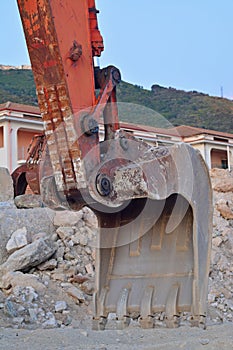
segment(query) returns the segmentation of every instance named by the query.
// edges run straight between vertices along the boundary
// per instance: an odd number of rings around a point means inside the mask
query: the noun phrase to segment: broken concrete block
[[[24,228],[20,228],[13,233],[11,237],[7,243],[6,248],[8,252],[10,254],[19,249],[27,245],[28,244],[27,235],[27,231],[26,227],[22,227]]]
[[[54,225],[57,226],[63,226],[70,227],[74,226],[82,219],[83,215],[82,211],[72,212],[74,211],[68,211],[64,210],[66,211],[56,211],[54,219]]]
[[[10,200],[12,200],[14,197],[13,181],[11,176],[7,168],[0,167],[0,202],[4,202]]]
[[[23,271],[40,264],[50,258],[54,253],[56,249],[54,243],[49,240],[45,240],[41,238],[16,251],[9,256],[5,263],[1,265],[1,270],[5,272],[10,271]]]

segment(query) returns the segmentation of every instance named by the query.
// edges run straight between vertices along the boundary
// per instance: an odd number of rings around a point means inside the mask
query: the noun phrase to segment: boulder
[[[221,245],[222,241],[223,241],[221,237],[217,236],[218,237],[214,237],[212,240],[213,247],[214,246],[219,247]]]
[[[233,219],[233,212],[227,203],[227,202],[220,201],[220,202],[216,204],[216,208],[219,212],[220,214],[224,219],[231,220]]]
[[[222,192],[224,193],[229,192],[233,192],[233,178],[226,178],[219,181],[214,185],[213,186],[213,190],[217,191],[218,192]]]
[[[9,257],[5,263],[1,265],[1,270],[6,272],[13,271],[22,271],[27,270],[33,267],[38,265],[47,260],[53,255],[56,250],[55,243],[49,240],[45,240],[41,238],[16,251],[12,254]]]
[[[50,270],[54,270],[56,268],[58,263],[56,259],[49,259],[51,260],[46,261],[39,265],[37,267],[38,270],[43,271]]]
[[[25,195],[20,195],[16,197],[15,197],[14,201],[17,208],[33,208],[42,207],[44,206],[43,203],[42,199],[40,195],[30,194],[23,194]]]
[[[7,243],[6,248],[8,252],[10,254],[19,249],[27,245],[28,244],[27,235],[27,231],[26,227],[22,227],[24,228],[20,228],[13,233],[10,239]]]
[[[24,273],[20,271],[15,271],[17,272],[9,272],[4,275],[3,276],[0,281],[0,288],[6,289],[20,287],[25,287],[30,286],[42,293],[44,293],[46,288],[44,284],[40,282],[38,277],[32,274],[24,274]]]
[[[0,210],[0,238],[1,236],[0,245],[0,265],[5,262],[9,255],[7,251],[6,246],[11,237],[14,232],[20,228],[26,227],[28,238],[33,241],[35,236],[39,233],[43,232],[47,234],[47,237],[52,235],[55,231],[53,224],[54,211],[48,208],[21,209],[13,208],[6,209]]]
[[[57,235],[63,240],[67,239],[65,238],[70,238],[74,233],[74,229],[72,227],[68,227],[63,226],[59,227],[56,231]]]
[[[61,285],[64,289],[66,291],[67,295],[71,296],[76,302],[77,303],[81,302],[85,302],[85,296],[83,292],[78,288],[74,286],[70,283],[61,283]]]
[[[227,169],[213,168],[214,169],[210,169],[210,174],[211,178],[217,178],[219,180],[221,178],[226,178],[232,176],[232,170],[231,172],[228,170]]]
[[[48,329],[57,327],[57,322],[55,317],[52,312],[47,312],[46,315],[46,321],[43,322],[42,325],[43,328]]]
[[[0,202],[5,202],[13,199],[14,197],[13,181],[11,176],[7,168],[0,167]]]
[[[61,312],[67,309],[67,305],[66,301],[62,300],[63,301],[58,301],[56,302],[54,308],[55,306],[55,312]]]
[[[89,295],[93,295],[95,287],[94,282],[95,281],[88,280],[90,281],[85,281],[80,287],[80,288],[85,294]]]
[[[81,211],[74,212],[65,210],[66,211],[56,211],[55,213],[54,220],[53,222],[55,226],[61,226],[70,227],[74,226],[81,220],[83,216],[83,212]]]
[[[85,222],[85,224],[92,228],[93,227],[98,227],[98,221],[96,216],[92,211],[92,210],[87,207],[85,207],[82,209],[83,213],[83,219]]]

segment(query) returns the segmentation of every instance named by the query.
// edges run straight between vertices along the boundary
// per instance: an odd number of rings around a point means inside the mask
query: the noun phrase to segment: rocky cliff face
[[[18,328],[47,328],[71,326],[76,327],[90,326],[92,309],[92,296],[94,288],[95,260],[95,241],[97,229],[96,217],[87,207],[78,212],[61,211],[57,212],[43,207],[39,196],[27,195],[19,197],[14,202],[11,181],[8,171],[1,170],[1,181],[8,184],[1,187],[0,218],[0,232],[1,236],[0,255],[0,326],[8,326]],[[232,285],[233,263],[233,174],[223,170],[213,169],[211,173],[214,195],[214,203],[213,234],[211,264],[209,279],[209,313],[208,318],[213,322],[232,321],[233,316]],[[159,320],[163,320],[163,315],[159,315]],[[21,209],[16,207],[15,202]]]

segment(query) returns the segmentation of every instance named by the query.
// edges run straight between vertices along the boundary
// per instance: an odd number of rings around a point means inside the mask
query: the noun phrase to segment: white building
[[[43,123],[41,117],[39,108],[31,106],[18,104],[16,103],[6,102],[8,103],[0,104],[0,166],[8,168],[10,172],[11,172],[23,162],[25,161],[27,153],[27,149],[33,136],[37,133],[41,133],[43,130]]]
[[[171,145],[178,142],[187,142],[195,148],[199,149],[209,168],[215,167],[233,169],[233,134],[220,132],[187,126],[182,126],[166,129],[152,127],[121,122],[121,128],[131,133],[136,137],[154,145]],[[26,160],[27,150],[33,135],[43,132],[43,124],[39,108],[32,106],[8,102],[0,105],[0,166],[9,168],[10,173]],[[100,125],[100,133],[103,133],[103,125]]]

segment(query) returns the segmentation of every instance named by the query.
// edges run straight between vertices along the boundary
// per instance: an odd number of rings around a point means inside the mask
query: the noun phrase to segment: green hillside
[[[0,104],[8,101],[26,104],[37,105],[37,99],[32,71],[30,70],[25,70],[19,69],[21,70],[0,70]]]
[[[172,88],[165,88],[158,85],[153,85],[151,91],[143,89],[142,87],[123,82],[117,87],[117,96],[119,102],[124,102],[124,104],[120,104],[120,120],[141,124],[154,126],[158,126],[158,113],[165,117],[172,125],[182,125],[182,124],[228,132],[233,132],[233,101],[223,98],[214,97],[195,91],[186,92]],[[37,101],[32,71],[28,70],[0,70],[0,104],[8,101],[36,105]],[[142,107],[137,107],[133,104],[144,106]]]

